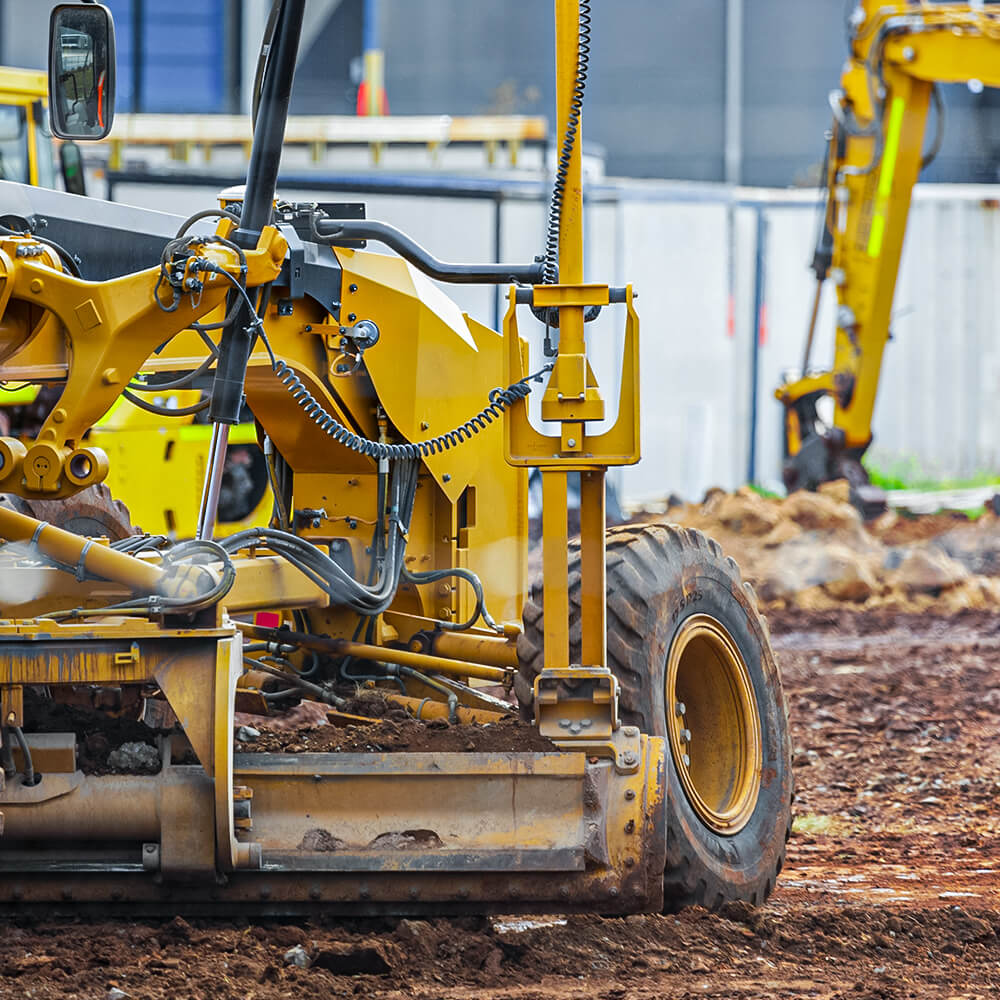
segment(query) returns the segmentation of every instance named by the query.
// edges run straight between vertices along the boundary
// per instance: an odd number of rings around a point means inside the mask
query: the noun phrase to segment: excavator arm
[[[941,106],[936,84],[977,80],[986,85],[1000,85],[1000,15],[972,4],[886,3],[864,0],[852,15],[850,51],[839,89],[830,94],[833,120],[824,167],[825,207],[812,264],[817,283],[800,376],[779,386],[774,394],[785,405],[785,482],[788,489],[814,488],[824,481],[845,477],[851,482],[856,500],[863,509],[876,504],[860,461],[872,440],[872,422],[885,346],[890,337],[891,310],[913,188],[922,167],[932,159],[940,140]],[[822,283],[831,279],[837,294],[835,350],[831,369],[810,372],[809,364]],[[926,126],[932,102],[938,107],[939,131],[928,154],[924,152]],[[817,403],[827,395],[834,402],[832,426],[817,414]]]

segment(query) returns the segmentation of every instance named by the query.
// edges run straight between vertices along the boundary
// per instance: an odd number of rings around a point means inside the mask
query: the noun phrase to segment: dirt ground
[[[10,920],[0,925],[0,997],[171,998],[385,997],[628,1000],[675,998],[981,998],[1000,996],[1000,816],[996,806],[1000,785],[1000,614],[971,611],[950,617],[842,610],[814,612],[790,609],[769,616],[791,706],[797,785],[797,818],[784,872],[770,901],[757,912],[737,905],[718,915],[695,910],[667,916],[545,918],[268,924],[183,922],[28,923]],[[308,969],[288,964],[284,955],[298,944],[313,963]]]

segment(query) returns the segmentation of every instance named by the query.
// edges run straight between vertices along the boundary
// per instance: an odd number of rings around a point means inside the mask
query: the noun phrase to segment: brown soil
[[[555,752],[557,748],[533,727],[513,718],[504,718],[490,725],[450,725],[443,719],[423,723],[412,719],[384,718],[369,725],[326,726],[289,731],[262,728],[259,737],[250,743],[236,741],[235,750],[239,753],[272,752],[300,753],[307,752],[369,752],[384,753],[407,752]]]
[[[964,513],[953,512],[915,516],[889,513],[873,520],[865,525],[870,534],[889,546],[897,546],[934,538],[958,528],[968,527],[971,521]],[[993,514],[980,515],[993,521]]]
[[[772,616],[772,629],[790,706],[797,781],[797,817],[784,871],[770,901],[758,911],[735,905],[716,915],[696,910],[665,916],[517,920],[345,921],[309,924],[142,922],[0,924],[0,997],[107,997],[113,987],[134,998],[251,998],[368,996],[505,1000],[651,1000],[662,997],[760,998],[850,1000],[996,997],[1000,992],[1000,770],[1000,615],[974,611],[952,618],[831,611],[785,611]],[[309,969],[286,964],[283,955],[298,944],[313,962]]]
[[[915,518],[889,512],[866,524],[849,501],[847,481],[825,484],[818,493],[798,492],[782,499],[764,498],[745,486],[731,494],[711,489],[701,503],[673,504],[666,513],[638,512],[633,522],[666,521],[697,529],[719,542],[727,555],[736,559],[767,611],[793,607],[805,610],[823,610],[845,603],[859,608],[949,614],[971,608],[987,609],[1000,605],[1000,519],[989,509],[973,522],[961,514],[944,513]]]

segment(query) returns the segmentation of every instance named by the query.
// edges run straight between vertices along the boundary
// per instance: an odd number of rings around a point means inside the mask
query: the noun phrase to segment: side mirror
[[[62,139],[97,140],[109,135],[113,121],[115,88],[115,41],[113,20],[108,9],[100,4],[78,4],[64,3],[54,7],[50,20],[49,55],[49,102],[52,132]]]
[[[59,147],[60,166],[65,190],[69,193],[86,196],[86,183],[82,158],[79,146],[74,141],[65,141]]]

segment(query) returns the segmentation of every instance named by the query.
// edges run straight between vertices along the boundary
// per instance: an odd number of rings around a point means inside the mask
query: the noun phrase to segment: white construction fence
[[[772,394],[783,370],[799,366],[814,284],[808,267],[816,231],[818,204],[815,192],[623,180],[600,181],[588,188],[586,216],[587,280],[634,284],[641,323],[642,462],[615,475],[622,498],[631,505],[659,501],[670,494],[697,500],[712,485],[731,489],[749,480],[780,490],[781,407]],[[873,458],[880,469],[933,479],[961,479],[1000,469],[1000,285],[995,279],[1000,263],[1000,188],[930,185],[916,188],[875,416]],[[526,262],[542,249],[548,183],[518,176],[479,178],[381,174],[342,178],[303,174],[287,177],[279,193],[289,201],[366,201],[368,217],[392,223],[444,260]],[[214,203],[220,179],[185,176],[181,187],[161,176],[108,175],[113,199],[185,215]],[[624,324],[623,310],[612,306],[588,327],[597,376],[608,397],[611,420],[617,405],[616,379]],[[501,314],[500,293],[492,288],[449,286],[448,293],[475,318],[493,326]],[[833,360],[833,295],[825,290],[811,362],[824,367]],[[539,356],[542,330],[525,309],[521,327]]]

